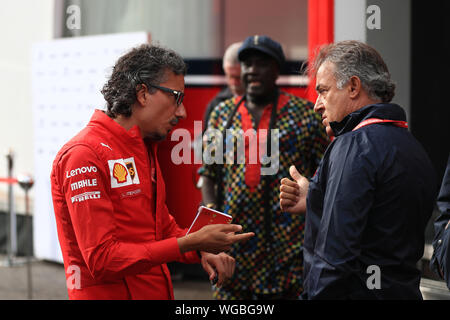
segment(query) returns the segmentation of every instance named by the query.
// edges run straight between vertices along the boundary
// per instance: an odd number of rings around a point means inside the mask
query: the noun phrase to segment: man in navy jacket
[[[433,270],[445,280],[449,289],[450,289],[450,156],[449,156],[445,173],[437,201],[437,206],[441,213],[434,223],[435,235],[433,242],[433,246],[434,250],[430,266]]]
[[[309,182],[292,166],[290,172],[293,179],[283,178],[280,190],[280,202],[283,210],[293,213],[306,213],[304,252],[304,298],[311,299],[421,299],[420,285],[420,272],[415,265],[423,255],[424,243],[424,231],[434,206],[436,183],[435,173],[430,161],[424,150],[407,129],[405,112],[398,105],[389,103],[394,95],[395,88],[386,65],[378,52],[366,44],[356,41],[342,41],[322,48],[313,66],[315,71],[318,96],[314,110],[320,113],[328,134],[335,137],[325,154],[314,177]]]

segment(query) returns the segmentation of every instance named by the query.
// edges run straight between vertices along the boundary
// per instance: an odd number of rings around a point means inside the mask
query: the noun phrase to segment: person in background
[[[241,79],[241,68],[240,63],[238,59],[237,53],[239,48],[242,44],[242,42],[237,42],[230,45],[226,50],[224,54],[223,59],[222,65],[226,80],[227,86],[220,91],[208,104],[205,111],[204,118],[204,126],[206,127],[211,113],[214,107],[220,103],[235,96],[239,96],[243,94],[244,90]]]
[[[54,161],[51,176],[52,195],[59,241],[62,251],[70,299],[174,299],[171,278],[166,263],[173,261],[189,263],[201,263],[211,280],[218,274],[218,287],[234,272],[234,259],[225,253],[234,242],[251,238],[252,233],[234,234],[243,230],[240,225],[209,225],[186,236],[187,229],[180,229],[165,205],[165,186],[156,155],[157,142],[163,140],[179,121],[186,118],[186,111],[183,104],[185,64],[182,58],[174,51],[155,45],[143,45],[133,49],[118,60],[102,92],[107,103],[107,111],[96,110],[85,128],[61,148]]]
[[[435,232],[435,236],[432,244],[434,249],[432,258],[430,262],[430,266],[433,271],[446,281],[447,286],[450,290],[450,214],[450,156],[449,156],[445,173],[437,200],[437,204],[438,208],[441,213],[434,223]]]
[[[336,137],[328,148],[314,177],[310,181],[302,176],[293,165],[290,170],[291,179],[283,179],[280,188],[280,203],[283,210],[296,214],[306,214],[304,249],[304,293],[301,298],[312,299],[422,299],[419,287],[421,274],[416,265],[423,255],[425,239],[425,228],[433,210],[436,191],[436,176],[430,160],[423,148],[407,129],[405,111],[399,106],[390,102],[395,93],[395,87],[385,62],[375,49],[359,41],[342,41],[322,47],[312,66],[316,77],[316,88],[318,95],[314,110],[322,115],[322,121],[328,133]]]
[[[255,237],[244,243],[233,245],[229,253],[236,259],[236,268],[233,277],[226,281],[221,288],[215,288],[214,297],[218,299],[297,299],[302,291],[302,249],[304,226],[304,216],[293,215],[280,209],[278,198],[278,188],[280,181],[288,172],[288,164],[293,161],[308,177],[312,176],[317,167],[329,141],[323,126],[320,122],[320,116],[314,112],[312,103],[280,90],[275,84],[285,60],[281,45],[268,36],[256,35],[245,39],[238,51],[238,57],[241,63],[241,76],[245,91],[244,95],[226,100],[214,108],[209,119],[207,134],[209,129],[216,129],[222,132],[230,130],[239,137],[254,132],[253,141],[259,136],[259,158],[254,163],[249,159],[255,145],[244,137],[245,161],[236,161],[241,155],[234,151],[234,163],[221,163],[203,164],[198,173],[203,176],[202,196],[204,204],[232,215],[234,222],[242,225],[244,229],[255,233]],[[277,161],[262,164],[261,158],[268,156]],[[279,150],[272,150],[273,145],[278,145]]]
[[[201,144],[203,143],[202,139],[207,127],[208,122],[212,111],[217,105],[226,100],[243,94],[244,90],[241,79],[241,66],[237,54],[239,48],[242,44],[242,42],[237,42],[229,45],[224,54],[222,65],[225,75],[227,86],[220,91],[208,104],[204,113],[202,136],[196,137],[195,143]],[[203,186],[203,177],[200,176],[196,184],[199,189]],[[201,158],[201,154],[196,155]]]

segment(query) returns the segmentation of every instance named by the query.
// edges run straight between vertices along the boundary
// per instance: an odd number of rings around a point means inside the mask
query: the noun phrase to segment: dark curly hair
[[[186,65],[181,56],[172,50],[153,44],[144,44],[132,49],[118,60],[113,68],[111,76],[101,91],[107,103],[107,109],[106,114],[112,118],[122,115],[128,118],[132,113],[132,106],[137,100],[136,92],[141,89],[141,84],[146,84],[151,95],[156,89],[148,86],[148,84],[158,85],[166,80],[166,71],[169,70],[178,75],[186,75]]]
[[[315,74],[319,68],[324,62],[329,61],[335,65],[335,71],[334,75],[337,81],[337,88],[342,89],[352,76],[357,76],[361,81],[362,85],[370,97],[380,100],[385,103],[390,102],[394,96],[396,86],[392,79],[387,67],[381,56],[375,49],[364,43],[353,40],[348,40],[326,45],[321,48],[313,64],[311,65],[310,70]]]

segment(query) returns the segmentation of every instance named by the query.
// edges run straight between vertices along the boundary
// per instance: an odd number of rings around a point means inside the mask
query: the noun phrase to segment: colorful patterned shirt
[[[216,289],[215,297],[221,299],[249,299],[248,292],[259,295],[270,294],[277,294],[288,291],[294,291],[298,296],[302,291],[302,249],[305,215],[294,215],[281,211],[279,203],[279,194],[280,180],[285,177],[289,177],[289,166],[294,165],[305,177],[312,177],[324,153],[329,141],[319,115],[313,111],[313,106],[310,102],[281,91],[278,98],[275,128],[279,130],[279,170],[273,175],[254,175],[255,171],[254,164],[238,162],[236,155],[233,163],[203,165],[198,173],[208,177],[221,184],[223,203],[218,204],[218,209],[233,216],[233,223],[243,225],[243,232],[254,232],[256,236],[245,242],[234,244],[230,253],[236,260],[236,267],[233,277],[223,285],[222,289]],[[210,116],[208,127],[224,131],[226,123],[240,96],[227,100],[216,106]],[[254,119],[243,101],[233,117],[229,129],[235,132],[250,127],[256,130]],[[264,124],[268,127],[267,115],[271,114],[272,104],[268,104],[265,108],[258,127],[258,132]],[[268,230],[265,221],[268,216],[270,220]],[[265,192],[267,184],[269,189]]]

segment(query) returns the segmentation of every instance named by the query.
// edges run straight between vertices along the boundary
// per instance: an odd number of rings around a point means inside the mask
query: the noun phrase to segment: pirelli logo
[[[86,200],[95,199],[99,199],[100,197],[100,191],[95,191],[91,192],[87,192],[71,197],[71,199],[72,203],[77,202],[82,202]]]

